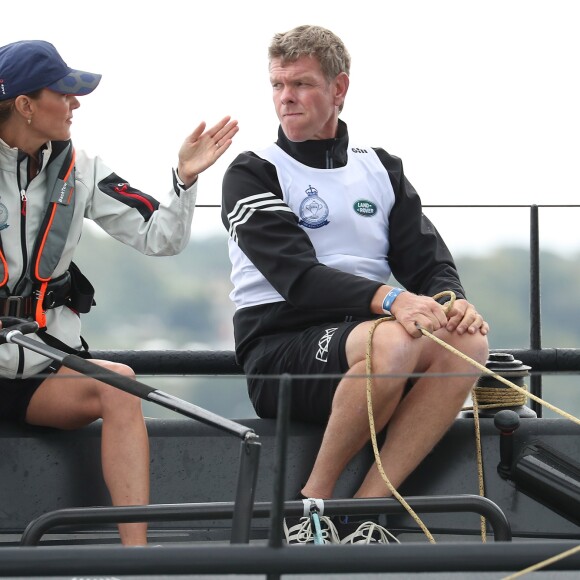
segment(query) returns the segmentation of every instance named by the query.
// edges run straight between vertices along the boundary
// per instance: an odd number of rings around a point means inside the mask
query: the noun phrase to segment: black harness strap
[[[75,174],[75,154],[72,142],[68,141],[66,146],[47,167],[47,178],[49,190],[49,197],[48,206],[36,240],[30,263],[29,278],[39,282],[47,282],[51,277],[63,253],[70,229],[74,212]]]
[[[16,295],[11,295],[7,285],[9,279],[7,263],[0,238],[0,312],[11,316],[34,317],[41,329],[46,327],[45,311],[50,308],[67,305],[78,312],[87,313],[93,304],[94,289],[75,264],[71,263],[69,271],[54,281],[52,275],[62,256],[71,227],[75,204],[75,153],[71,140],[62,142],[53,142],[53,150],[47,165],[48,205],[34,245],[23,286],[16,289]]]

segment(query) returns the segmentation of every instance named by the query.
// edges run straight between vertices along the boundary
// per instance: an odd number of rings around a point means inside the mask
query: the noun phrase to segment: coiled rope
[[[518,393],[508,389],[500,389],[492,387],[486,387],[474,386],[472,394],[473,399],[477,401],[477,404],[480,409],[486,409],[504,407],[511,407],[522,406],[526,404],[528,396]],[[464,410],[468,410],[472,407],[464,407]]]

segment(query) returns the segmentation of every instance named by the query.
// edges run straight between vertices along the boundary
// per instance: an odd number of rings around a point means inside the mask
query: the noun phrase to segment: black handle
[[[17,331],[23,334],[35,333],[40,328],[37,322],[9,316],[4,316],[0,318],[1,327],[0,334],[0,344],[3,344],[7,342],[7,336],[9,332]]]

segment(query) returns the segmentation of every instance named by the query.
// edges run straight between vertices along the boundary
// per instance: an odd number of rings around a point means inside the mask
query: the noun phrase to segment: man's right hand
[[[414,337],[419,337],[423,335],[417,327],[417,324],[429,331],[433,332],[447,325],[448,321],[443,307],[431,297],[417,295],[409,291],[400,292],[392,304],[390,310],[395,319],[404,327],[408,334]],[[382,305],[385,297],[392,288],[388,286],[381,286],[377,291],[373,299],[371,306],[372,311],[378,314],[383,314]]]
[[[448,321],[443,306],[430,297],[417,295],[407,291],[398,295],[391,308],[392,314],[411,336],[416,337],[423,336],[418,327],[422,327],[430,332],[434,332],[446,326]]]

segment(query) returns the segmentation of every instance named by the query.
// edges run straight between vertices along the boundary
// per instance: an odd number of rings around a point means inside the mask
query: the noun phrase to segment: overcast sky
[[[381,0],[324,2],[297,0],[287,3],[265,0],[197,2],[182,0],[143,2],[100,0],[77,2],[27,0],[2,4],[0,43],[36,38],[53,42],[69,66],[104,74],[96,92],[83,98],[72,127],[75,146],[101,156],[117,173],[142,190],[162,198],[170,186],[170,170],[182,139],[203,119],[209,124],[228,114],[239,120],[240,131],[226,155],[200,178],[198,203],[220,203],[222,172],[239,151],[263,147],[275,139],[278,124],[273,109],[267,69],[267,47],[273,34],[304,23],[329,27],[343,39],[352,57],[350,89],[342,115],[356,144],[382,147],[403,159],[406,174],[420,194],[424,204],[577,204],[580,119],[578,4],[575,0]],[[508,242],[526,244],[528,239],[527,210],[426,210],[455,253],[489,249]],[[563,251],[580,249],[580,208],[541,211],[542,241],[547,247]],[[222,231],[218,210],[199,209],[194,219],[194,237]]]

